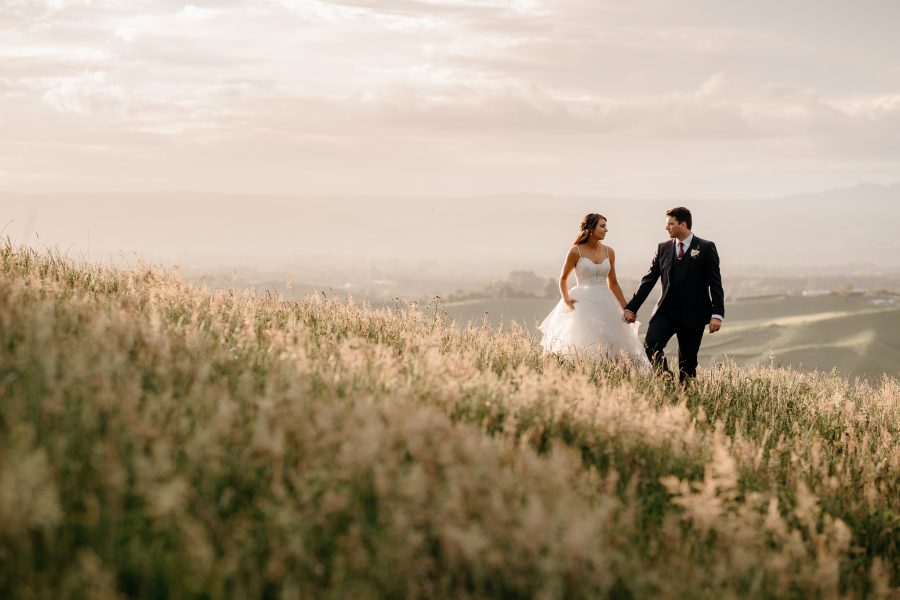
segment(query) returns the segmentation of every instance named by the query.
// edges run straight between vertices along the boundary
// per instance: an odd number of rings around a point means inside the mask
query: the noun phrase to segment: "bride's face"
[[[600,219],[597,225],[592,232],[594,237],[599,241],[605,239],[608,230],[606,220]]]

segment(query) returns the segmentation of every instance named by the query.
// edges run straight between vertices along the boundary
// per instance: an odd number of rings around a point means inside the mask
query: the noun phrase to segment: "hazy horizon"
[[[358,272],[374,269],[395,273],[427,268],[429,261],[457,275],[505,274],[514,269],[529,269],[543,275],[556,272],[585,212],[602,212],[610,222],[606,243],[616,249],[623,276],[636,276],[646,268],[656,244],[665,238],[664,214],[678,199],[635,199],[525,195],[422,199],[351,196],[300,197],[257,194],[193,194],[183,193],[6,195],[1,211],[5,235],[17,243],[43,244],[96,260],[135,255],[142,259],[190,267],[244,267],[275,272],[301,268],[307,273],[359,266]],[[682,201],[694,212],[694,233],[718,243],[724,272],[812,273],[844,266],[848,275],[877,272],[888,273],[900,269],[900,239],[894,232],[900,217],[900,183],[892,186],[869,185],[790,197],[766,199],[730,199]]]

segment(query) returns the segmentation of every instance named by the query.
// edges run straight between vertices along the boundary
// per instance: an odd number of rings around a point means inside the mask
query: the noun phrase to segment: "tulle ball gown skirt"
[[[539,326],[542,336],[541,345],[545,351],[566,354],[585,352],[602,358],[626,360],[642,370],[649,370],[650,364],[638,334],[639,322],[629,326],[623,319],[623,311],[607,285],[585,285],[579,284],[570,290],[570,296],[575,302],[575,310],[571,309],[561,300]]]

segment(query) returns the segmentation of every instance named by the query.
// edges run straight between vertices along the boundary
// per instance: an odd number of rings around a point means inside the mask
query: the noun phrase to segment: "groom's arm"
[[[719,256],[715,244],[711,242],[709,244],[709,256],[706,262],[707,271],[706,275],[709,288],[712,307],[712,314],[724,318],[725,313],[724,308],[724,295],[721,278]]]
[[[654,257],[649,270],[642,279],[638,289],[624,309],[636,314],[658,280],[660,276],[660,252],[658,247],[656,255]]]

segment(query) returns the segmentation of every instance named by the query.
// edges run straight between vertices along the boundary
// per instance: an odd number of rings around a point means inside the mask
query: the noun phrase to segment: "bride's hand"
[[[576,301],[570,298],[565,298],[567,299],[564,299],[565,304],[569,307],[570,310],[575,310],[575,305]]]

